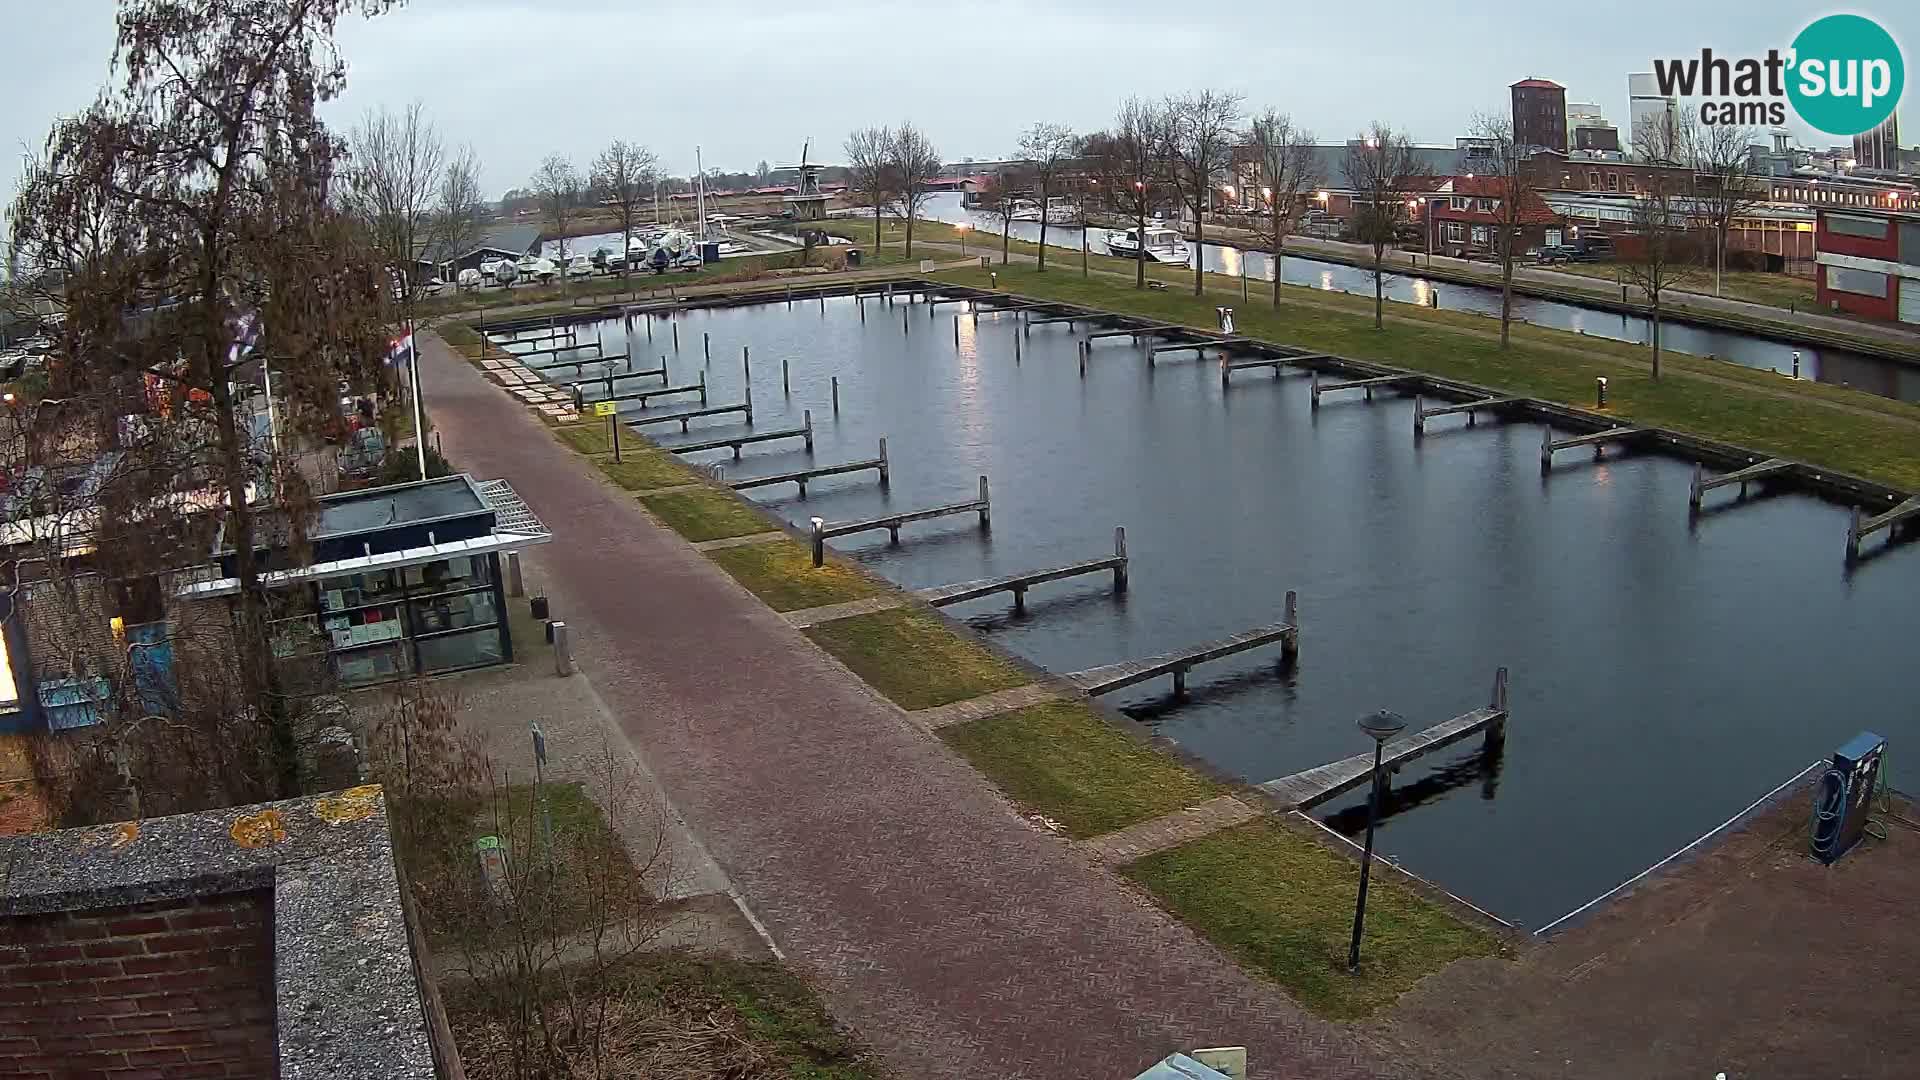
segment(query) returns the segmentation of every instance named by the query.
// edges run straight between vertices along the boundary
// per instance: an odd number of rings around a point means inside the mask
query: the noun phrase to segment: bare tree
[[[904,122],[895,130],[891,146],[890,169],[898,186],[898,195],[906,217],[905,256],[911,259],[914,222],[920,209],[932,195],[927,184],[938,176],[941,164],[938,152],[928,137],[910,122]]]
[[[492,213],[480,187],[477,153],[470,144],[455,151],[444,169],[440,190],[435,229],[439,237],[440,250],[446,259],[456,259],[473,250],[482,240]]]
[[[1629,227],[1633,234],[1619,264],[1624,277],[1642,291],[1648,303],[1653,378],[1661,376],[1662,297],[1668,290],[1685,284],[1693,276],[1687,232],[1694,174],[1692,168],[1649,168],[1643,190],[1633,202]],[[1689,124],[1677,123],[1660,126],[1646,125],[1634,129],[1633,142],[1635,154],[1653,163],[1690,161]]]
[[[848,161],[849,192],[872,209],[874,226],[874,255],[876,260],[880,254],[883,210],[898,196],[898,185],[892,169],[893,133],[888,127],[882,126],[858,129],[847,137],[843,149]]]
[[[1735,126],[1690,124],[1684,133],[1691,143],[1689,155],[1695,172],[1693,211],[1697,221],[1711,234],[1714,251],[1714,295],[1721,295],[1727,249],[1733,224],[1765,199],[1766,190],[1752,166],[1751,147],[1759,139],[1756,129]]]
[[[591,170],[592,184],[617,210],[621,224],[621,277],[627,276],[628,252],[637,210],[651,193],[658,174],[657,158],[648,148],[616,138],[597,158]]]
[[[1551,215],[1537,193],[1535,174],[1528,161],[1528,148],[1515,142],[1511,119],[1505,114],[1489,113],[1476,116],[1469,129],[1472,135],[1486,141],[1489,160],[1469,183],[1476,189],[1466,194],[1492,199],[1496,254],[1500,260],[1502,284],[1500,342],[1502,350],[1510,346],[1514,271],[1524,225],[1541,221]]]
[[[1373,260],[1370,272],[1375,285],[1375,329],[1383,327],[1384,284],[1390,276],[1385,268],[1384,253],[1394,240],[1400,227],[1409,220],[1408,198],[1423,191],[1426,174],[1407,136],[1377,121],[1361,139],[1350,141],[1344,165],[1347,183],[1355,191],[1355,229],[1358,236],[1372,248]]]
[[[172,475],[163,487],[157,470],[99,510],[98,521],[119,530],[91,541],[103,552],[134,549],[126,524],[157,523],[177,485],[195,493],[189,504],[215,508],[230,557],[231,633],[216,667],[232,725],[261,733],[246,743],[266,794],[286,798],[300,791],[299,731],[276,657],[262,551],[283,538],[297,554],[315,510],[306,477],[277,451],[336,429],[342,384],[361,396],[393,389],[387,358],[395,316],[386,258],[361,223],[338,209],[345,148],[316,113],[343,88],[345,69],[333,46],[335,23],[350,11],[378,12],[389,4],[348,0],[124,0],[119,10],[113,70],[122,81],[79,116],[58,121],[22,185],[10,215],[14,242],[28,268],[61,276],[59,337],[48,394],[85,413],[99,452],[132,430]],[[271,431],[264,453],[253,440],[250,372],[271,371]],[[271,489],[270,510],[255,499]]]
[[[1206,212],[1212,207],[1216,175],[1229,164],[1233,149],[1240,139],[1238,125],[1242,117],[1242,96],[1236,93],[1210,89],[1169,99],[1165,107],[1172,132],[1168,143],[1173,155],[1173,177],[1175,186],[1193,217],[1195,231],[1194,294],[1203,294],[1205,262],[1200,253],[1204,250],[1204,224]]]
[[[1088,138],[1084,154],[1096,172],[1109,204],[1133,220],[1141,242],[1136,251],[1136,289],[1145,289],[1146,255],[1145,234],[1148,216],[1156,201],[1164,197],[1160,189],[1167,183],[1170,127],[1166,111],[1157,104],[1131,98],[1123,104],[1111,130]]]
[[[551,154],[544,158],[532,177],[532,185],[546,214],[553,223],[558,235],[560,278],[564,286],[566,280],[568,221],[575,207],[579,204],[581,183],[578,172],[569,160],[559,154]]]
[[[1068,126],[1049,123],[1035,123],[1020,139],[1019,150],[1031,171],[1040,213],[1038,272],[1045,272],[1047,253],[1048,207],[1051,197],[1060,184],[1064,165],[1076,153],[1079,141]]]
[[[1261,238],[1273,251],[1273,307],[1279,308],[1282,288],[1284,245],[1296,224],[1299,200],[1303,193],[1321,180],[1312,132],[1296,127],[1287,114],[1269,108],[1253,120],[1248,129],[1244,150],[1259,169],[1263,209]]]
[[[1010,227],[1024,205],[1031,204],[1026,195],[1032,174],[1024,167],[1017,166],[1012,169],[1002,169],[992,176],[985,187],[976,194],[976,208],[998,223],[1002,238],[1002,266],[1010,262]]]
[[[409,315],[424,283],[417,267],[431,245],[434,203],[439,194],[446,150],[434,125],[425,116],[423,104],[416,101],[397,114],[383,107],[367,111],[347,137],[353,160],[346,171],[343,195],[348,205],[366,222],[371,235],[396,272]]]

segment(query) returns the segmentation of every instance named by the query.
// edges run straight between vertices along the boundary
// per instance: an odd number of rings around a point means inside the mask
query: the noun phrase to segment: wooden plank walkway
[[[1718,487],[1739,484],[1741,498],[1746,496],[1749,483],[1760,478],[1782,472],[1792,467],[1794,463],[1785,459],[1772,458],[1764,460],[1741,469],[1710,478],[1705,477],[1703,465],[1696,462],[1690,484],[1689,509],[1695,513],[1700,510],[1704,493]]]
[[[743,413],[748,424],[752,424],[752,406],[750,396],[747,401],[737,404],[715,406],[693,410],[636,417],[631,414],[621,414],[621,420],[631,428],[660,423],[680,422],[683,433],[689,432],[689,421],[693,419],[737,413]]]
[[[1311,390],[1311,406],[1316,409],[1319,407],[1320,397],[1325,393],[1351,389],[1364,389],[1367,401],[1373,400],[1373,390],[1377,387],[1388,387],[1396,384],[1420,379],[1422,376],[1412,373],[1401,373],[1323,384],[1318,381],[1318,374],[1316,370]]]
[[[692,393],[697,394],[702,405],[708,404],[708,391],[704,370],[698,382],[673,386],[665,386],[643,391],[633,391],[611,396],[591,398],[581,396],[584,392],[579,385],[574,387],[576,397],[585,402],[605,401],[622,402],[637,402],[644,409],[652,399]]]
[[[1204,354],[1204,350],[1210,347],[1230,348],[1252,344],[1256,345],[1261,344],[1253,339],[1241,337],[1203,337],[1197,340],[1153,346],[1148,350],[1151,357],[1167,352],[1198,350]]]
[[[1617,427],[1566,439],[1554,440],[1552,427],[1544,427],[1540,457],[1541,469],[1543,473],[1551,469],[1552,456],[1557,450],[1590,445],[1594,447],[1595,460],[1602,459],[1605,444],[1636,439],[1654,430],[1643,427]]]
[[[1847,562],[1858,561],[1861,541],[1868,535],[1883,528],[1889,528],[1909,519],[1920,518],[1920,494],[1908,498],[1891,509],[1880,514],[1864,518],[1858,506],[1853,509],[1847,540]]]
[[[884,529],[890,533],[890,543],[898,543],[900,528],[907,524],[966,513],[977,513],[981,531],[991,530],[991,509],[987,478],[982,474],[978,479],[979,497],[975,500],[866,519],[829,523],[820,518],[812,519],[812,542],[813,562],[816,567],[823,565],[826,540],[834,537]],[[884,482],[884,439],[880,463]]]
[[[800,427],[715,438],[692,443],[660,447],[674,454],[686,454],[731,447],[735,460],[741,458],[741,449],[743,445],[793,438],[804,438],[805,449],[810,452],[814,449],[814,436],[810,410],[803,410],[804,423]]]
[[[597,340],[590,342],[585,342],[560,346],[538,348],[529,350],[519,350],[507,349],[503,350],[519,358],[589,349],[602,350],[602,343]]]
[[[1025,326],[1030,329],[1031,327],[1058,323],[1071,323],[1097,321],[1105,316],[1080,313],[1074,313],[1040,318],[1029,318],[1025,320]]]
[[[1172,674],[1175,694],[1185,693],[1187,673],[1193,666],[1277,642],[1282,645],[1283,660],[1297,656],[1298,627],[1295,615],[1296,595],[1289,590],[1286,603],[1287,615],[1285,621],[1257,628],[1226,638],[1200,644],[1176,652],[1079,671],[1065,676],[1071,683],[1093,697],[1121,689],[1164,675]]]
[[[895,609],[903,606],[907,602],[897,594],[890,593],[877,596],[839,603],[786,612],[782,614],[789,624],[797,628],[805,628],[836,620]]]
[[[1504,729],[1508,717],[1506,668],[1498,669],[1490,704],[1410,735],[1403,735],[1385,745],[1381,765],[1383,773],[1391,773],[1414,759],[1484,731],[1489,746],[1498,745],[1504,738]],[[1286,809],[1306,809],[1351,790],[1368,780],[1373,770],[1373,752],[1368,751],[1257,785]]]
[[[654,368],[642,369],[602,375],[592,376],[583,375],[575,378],[547,380],[550,385],[562,387],[581,386],[633,378],[654,377],[665,378],[668,370],[662,366]],[[625,353],[620,356],[604,358],[602,362],[609,363],[626,358]],[[563,367],[575,365],[559,364],[552,367]]]
[[[1220,361],[1220,372],[1222,388],[1227,387],[1232,372],[1262,368],[1270,368],[1276,380],[1280,377],[1284,367],[1298,362],[1332,358],[1330,354],[1314,353],[1275,355],[1267,355],[1235,360],[1223,352]]]
[[[1262,811],[1231,795],[1222,795],[1195,806],[1182,809],[1112,832],[1076,842],[1075,846],[1105,866],[1118,867],[1262,816]]]
[[[1462,413],[1468,415],[1468,427],[1476,426],[1477,412],[1482,409],[1490,409],[1522,402],[1524,398],[1494,396],[1433,407],[1426,407],[1421,397],[1416,394],[1414,413],[1414,432],[1416,436],[1424,434],[1427,420],[1434,417]]]
[[[885,436],[880,438],[879,455],[876,459],[849,462],[744,479],[730,482],[728,486],[737,490],[791,483],[796,483],[803,498],[811,480],[827,476],[840,475],[872,469],[878,472],[883,487],[888,485],[890,478]],[[818,527],[816,523],[816,554],[818,550]],[[816,557],[815,566],[821,565],[820,559]]]
[[[1111,571],[1114,576],[1113,585],[1115,592],[1124,592],[1128,586],[1128,557],[1126,553],[1124,526],[1115,528],[1115,554],[1047,569],[974,580],[916,590],[915,595],[932,606],[939,607],[963,602],[1002,592],[1011,592],[1014,597],[1015,613],[1025,613],[1024,598],[1027,590],[1034,585],[1093,573]]]
[[[1073,690],[1054,681],[1044,680],[946,704],[909,712],[908,716],[924,728],[931,730],[984,718],[1059,699]]]

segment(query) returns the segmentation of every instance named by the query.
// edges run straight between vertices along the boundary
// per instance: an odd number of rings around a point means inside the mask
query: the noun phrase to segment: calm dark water
[[[1191,699],[1174,707],[1162,682],[1110,699],[1224,770],[1258,782],[1369,748],[1353,720],[1385,706],[1423,727],[1485,704],[1496,666],[1511,668],[1513,717],[1503,760],[1489,764],[1469,742],[1406,769],[1378,845],[1407,866],[1506,918],[1537,928],[1684,845],[1864,727],[1903,745],[1920,727],[1909,701],[1906,659],[1920,633],[1920,546],[1900,549],[1844,572],[1845,511],[1800,495],[1759,497],[1688,526],[1688,463],[1651,455],[1592,460],[1570,451],[1544,482],[1537,470],[1538,426],[1437,420],[1416,445],[1407,398],[1334,396],[1311,412],[1305,375],[1241,374],[1223,395],[1215,367],[1175,355],[1152,368],[1126,338],[1096,342],[1087,378],[1078,377],[1072,330],[1036,327],[1016,363],[1012,316],[959,317],[955,305],[886,307],[844,299],[684,313],[677,359],[661,322],[649,354],[642,320],[633,326],[636,354],[669,356],[676,383],[707,370],[715,404],[739,400],[742,344],[751,345],[758,427],[787,427],[814,410],[818,464],[870,457],[884,433],[894,463],[892,491],[881,493],[871,474],[823,480],[803,502],[788,488],[756,494],[791,520],[849,518],[969,499],[982,472],[992,480],[994,531],[983,537],[970,515],[911,526],[897,549],[880,533],[842,539],[842,550],[910,588],[1053,565],[1109,552],[1113,525],[1126,525],[1133,562],[1131,593],[1115,599],[1102,576],[1037,588],[1020,620],[1001,599],[951,608],[1016,652],[1059,672],[1153,654],[1279,619],[1286,589],[1299,590],[1303,644],[1298,668],[1281,677],[1266,650],[1198,669]],[[728,470],[739,476],[805,467],[804,451],[756,447]],[[696,422],[695,439],[738,428],[726,417]],[[1322,814],[1351,828],[1356,795]],[[828,379],[841,378],[841,413],[831,414]],[[599,328],[614,353],[624,330],[616,321]],[[780,392],[781,359],[791,363],[792,394]],[[701,333],[711,333],[714,360],[702,362]]]
[[[1790,343],[1749,334],[1669,321],[1662,323],[1663,348],[1791,374],[1793,352],[1801,352],[1801,376],[1905,401],[1920,401],[1920,366],[1880,359],[1845,350]],[[1646,344],[1650,333],[1648,320],[1576,304],[1515,296],[1514,316],[1530,323],[1609,339]],[[1393,274],[1383,290],[1388,300],[1425,306],[1437,296],[1440,307],[1497,317],[1501,306],[1499,290],[1430,279],[1420,274],[1400,252],[1400,271]],[[1283,281],[1290,284],[1371,296],[1374,288],[1370,273],[1359,268],[1291,253],[1282,262]],[[1274,280],[1274,260],[1269,253],[1210,243],[1203,246],[1200,257],[1208,271],[1265,282]],[[971,222],[979,231],[977,243],[982,254],[998,251],[999,220],[964,208],[957,193],[934,195],[923,212],[930,219],[951,223]],[[1049,225],[1046,243],[1076,252],[1083,246],[1080,228]],[[1039,224],[1015,221],[1010,232],[1019,239],[1038,242]],[[1095,254],[1106,254],[1105,227],[1089,229],[1088,247]],[[1259,301],[1258,286],[1252,287],[1254,303]]]

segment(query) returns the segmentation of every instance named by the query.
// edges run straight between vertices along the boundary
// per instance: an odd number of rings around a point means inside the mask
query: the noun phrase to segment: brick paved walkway
[[[675,804],[789,957],[817,983],[836,1015],[854,1026],[907,1077],[1125,1078],[1174,1049],[1245,1042],[1262,1079],[1409,1076],[1417,1072],[1352,1032],[1323,1023],[1239,968],[1066,843],[1025,825],[983,779],[669,531],[659,528],[544,432],[526,410],[426,332],[420,341],[427,400],[449,458],[481,477],[507,477],[557,535],[556,542],[527,553],[528,566],[576,634],[580,662]]]
[[[1231,795],[1223,795],[1196,806],[1183,809],[1113,832],[1079,842],[1079,847],[1106,865],[1120,866],[1261,816],[1263,811],[1250,806]]]

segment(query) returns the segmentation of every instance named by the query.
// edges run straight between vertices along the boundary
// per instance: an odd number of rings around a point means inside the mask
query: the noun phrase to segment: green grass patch
[[[1652,379],[1645,347],[1516,324],[1510,350],[1498,348],[1496,321],[1468,314],[1389,305],[1384,329],[1373,329],[1370,299],[1288,289],[1278,310],[1265,301],[1246,305],[1237,311],[1239,331],[1251,336],[1469,381],[1507,392],[1583,407],[1591,406],[1595,377],[1608,376],[1611,415],[1731,442],[1849,472],[1906,489],[1920,488],[1920,407],[1842,388],[1791,382],[1771,373],[1682,354],[1664,354],[1665,379]],[[1219,291],[1198,298],[1189,292],[1137,290],[1126,280],[1096,274],[1090,278],[1017,265],[997,268],[1002,289],[1209,328]],[[985,271],[943,271],[941,279],[987,286]]]
[[[1502,946],[1493,933],[1469,924],[1385,875],[1374,875],[1369,895],[1360,975],[1350,975],[1345,968],[1359,873],[1358,864],[1279,823],[1259,820],[1142,859],[1123,870],[1167,908],[1253,970],[1277,982],[1302,1003],[1327,1018],[1357,1020],[1389,1005],[1419,980],[1458,959],[1496,954]]]
[[[648,447],[637,439],[632,443],[622,438],[622,460],[618,463],[605,456],[596,460],[595,465],[618,485],[633,492],[699,482],[699,477],[685,463],[670,453]]]
[[[699,490],[642,496],[642,501],[651,512],[689,541],[697,542],[766,532],[774,526],[732,494],[716,490]]]
[[[1029,676],[925,613],[908,609],[896,609],[827,622],[804,630],[807,635],[885,696],[908,710],[924,709],[1030,683]]]
[[[1075,838],[1096,836],[1203,802],[1221,793],[1221,787],[1114,727],[1083,703],[1050,702],[941,729],[939,736],[1019,803],[1057,821]]]
[[[604,422],[596,423],[582,423],[558,426],[554,430],[556,437],[578,453],[590,455],[611,452],[611,437],[607,426]]]
[[[809,548],[790,539],[707,551],[708,557],[776,611],[792,611],[861,599],[880,594],[882,587],[854,570],[831,562],[821,567],[813,567]]]

